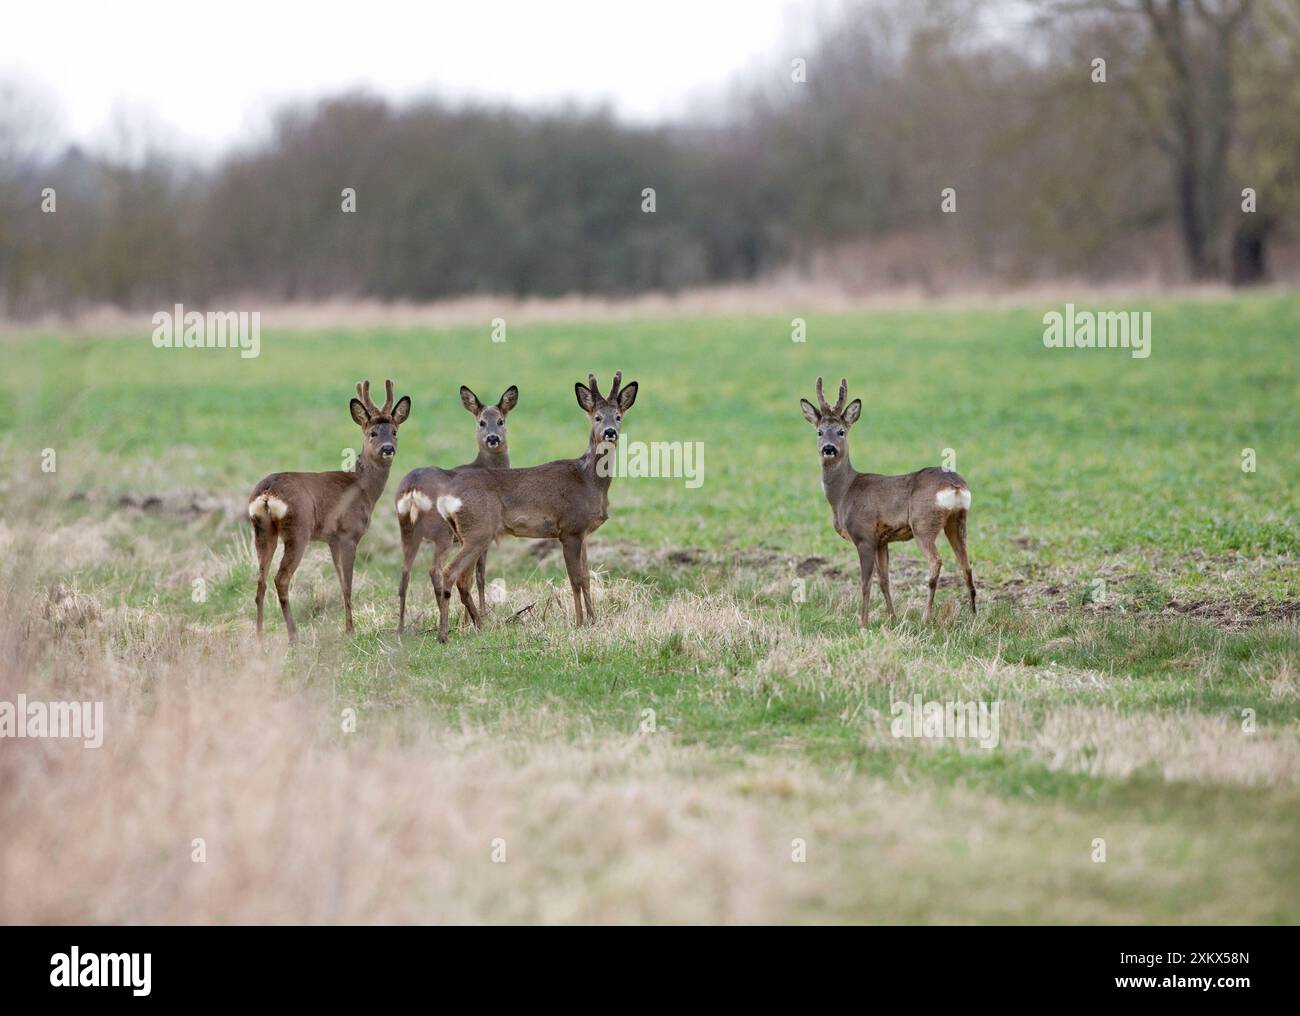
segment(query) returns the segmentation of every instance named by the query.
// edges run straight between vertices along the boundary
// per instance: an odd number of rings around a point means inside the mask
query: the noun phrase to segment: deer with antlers
[[[426,540],[434,544],[433,565],[430,574],[438,596],[441,570],[455,537],[450,524],[433,509],[441,489],[456,475],[464,470],[509,468],[506,416],[517,406],[518,388],[511,384],[495,405],[484,405],[468,387],[461,385],[460,390],[462,405],[475,417],[478,452],[475,460],[450,470],[431,467],[414,469],[401,481],[396,494],[396,506],[403,548],[403,566],[399,587],[399,636],[404,630],[406,599],[411,566],[422,544]],[[486,611],[485,582],[487,551],[483,552],[475,563],[478,603],[477,612],[467,590],[460,593],[466,614],[478,626],[478,616]]]
[[[861,626],[867,627],[871,577],[875,570],[889,616],[895,617],[888,579],[888,543],[915,539],[929,561],[928,595],[922,621],[930,621],[941,565],[936,539],[941,531],[946,535],[964,575],[971,609],[975,613],[976,593],[966,547],[967,517],[972,495],[964,479],[955,472],[932,466],[907,474],[891,476],[857,472],[849,462],[847,432],[859,418],[862,406],[860,398],[845,406],[848,391],[847,380],[841,380],[837,405],[830,407],[823,396],[823,378],[816,381],[817,408],[804,398],[800,402],[804,417],[817,429],[818,451],[822,466],[822,488],[833,512],[833,523],[838,534],[857,546],[861,572]]]
[[[278,541],[285,546],[274,582],[291,642],[297,637],[288,597],[291,581],[309,542],[317,541],[329,544],[343,595],[346,633],[353,632],[351,590],[356,547],[368,528],[373,507],[385,487],[396,450],[398,429],[409,416],[411,401],[407,395],[394,403],[393,381],[386,380],[386,403],[377,408],[370,397],[370,381],[357,384],[358,397],[350,400],[351,417],[363,431],[364,442],[354,471],[272,473],[255,486],[248,507],[259,565],[256,599],[258,637],[263,634],[263,607],[267,576]]]
[[[438,493],[434,505],[461,542],[461,549],[440,574],[437,561],[432,576],[440,612],[438,638],[447,641],[450,588],[457,587],[466,601],[470,570],[493,540],[504,534],[529,538],[552,538],[560,540],[574,600],[576,624],[589,623],[594,623],[586,548],[586,538],[608,519],[608,492],[614,469],[614,455],[624,416],[636,400],[639,385],[634,381],[622,388],[618,371],[608,394],[602,397],[593,374],[586,385],[575,383],[575,393],[579,407],[588,415],[590,427],[588,447],[582,456],[525,468],[471,470],[458,473]]]

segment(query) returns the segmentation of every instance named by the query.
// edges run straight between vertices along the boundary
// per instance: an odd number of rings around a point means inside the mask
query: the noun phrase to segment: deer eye
[[[621,415],[616,415],[616,422],[620,422],[621,420]]]
[[[844,437],[846,432],[842,429],[838,431],[838,436],[840,437]]]
[[[480,427],[484,427],[486,426],[486,422],[482,420],[479,421],[479,425]]]

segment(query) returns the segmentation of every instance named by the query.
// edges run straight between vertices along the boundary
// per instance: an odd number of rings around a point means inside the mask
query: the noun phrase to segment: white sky
[[[604,101],[627,120],[652,121],[674,116],[709,98],[718,97],[741,72],[784,57],[782,39],[805,36],[801,4],[791,0],[514,0],[372,0],[300,2],[221,0],[9,0],[0,21],[0,75],[35,87],[54,107],[57,136],[93,145],[107,144],[115,117],[146,126],[166,144],[208,155],[261,133],[277,103],[361,86],[395,100],[431,92],[448,99],[481,98],[537,108],[573,100],[587,107]]]

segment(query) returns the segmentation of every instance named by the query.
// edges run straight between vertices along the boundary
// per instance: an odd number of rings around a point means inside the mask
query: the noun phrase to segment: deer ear
[[[580,382],[575,383],[575,392],[578,404],[583,411],[589,413],[593,413],[595,403],[592,393],[588,387]]]
[[[359,426],[364,427],[369,423],[369,415],[361,401],[356,398],[350,399],[350,412],[353,419]]]
[[[617,401],[619,410],[624,413],[628,411],[635,402],[639,387],[637,382],[633,381],[622,388],[619,392]]]
[[[514,409],[517,404],[518,398],[518,391],[517,386],[511,385],[502,395],[498,403],[498,408],[503,416],[507,414]]]
[[[398,401],[392,411],[392,418],[395,425],[400,426],[408,419],[411,408],[411,401],[409,396],[403,396]]]
[[[844,420],[847,425],[851,426],[857,422],[860,417],[862,404],[860,399],[854,399],[846,408],[844,412]]]
[[[819,426],[820,416],[818,411],[807,399],[801,399],[800,404],[803,414],[809,423],[815,426]]]
[[[477,417],[484,407],[475,394],[466,386],[462,385],[459,390],[462,403],[465,409]]]

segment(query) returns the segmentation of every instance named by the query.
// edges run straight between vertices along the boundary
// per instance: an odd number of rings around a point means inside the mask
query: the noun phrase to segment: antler
[[[595,400],[600,400],[603,398],[599,391],[597,382],[594,374],[589,373],[588,382],[588,387],[592,394]]]
[[[358,397],[368,415],[372,417],[378,415],[379,411],[371,399],[370,394],[370,381],[366,380],[357,384],[357,391]],[[391,397],[391,382],[389,382],[390,387],[389,391]]]
[[[621,370],[615,372],[608,398],[609,402],[615,402],[618,396],[621,383]]]
[[[831,410],[824,396],[823,387],[823,378],[819,376],[816,381],[816,393],[819,404],[819,410],[822,416],[826,416],[830,414]]]
[[[386,401],[382,408],[376,406],[370,395],[371,382],[366,380],[357,384],[358,397],[369,417],[385,416],[391,413],[394,405],[394,383],[390,378],[385,382],[386,390]]]
[[[841,379],[837,404],[831,409],[824,396],[823,385],[823,378],[817,377],[816,392],[819,404],[820,412],[823,416],[832,415],[839,415],[843,412],[847,398],[847,379]]]

